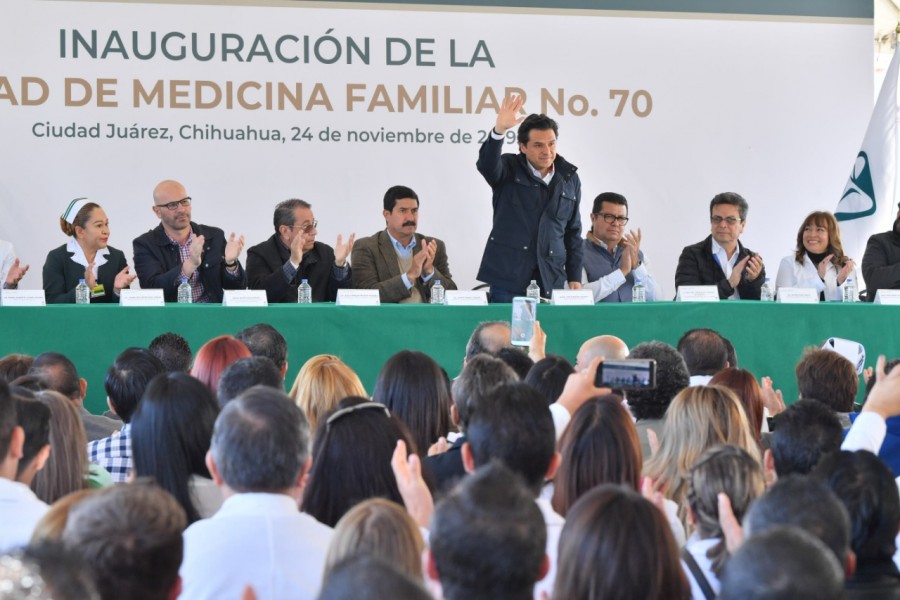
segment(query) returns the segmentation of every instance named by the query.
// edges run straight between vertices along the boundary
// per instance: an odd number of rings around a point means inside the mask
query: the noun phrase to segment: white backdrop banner
[[[681,248],[709,234],[708,201],[720,191],[744,194],[751,206],[743,241],[764,257],[773,280],[779,259],[792,251],[800,222],[809,211],[834,207],[872,107],[872,25],[870,20],[749,18],[694,15],[472,11],[466,9],[321,6],[236,6],[3,0],[0,41],[0,234],[32,268],[21,287],[40,287],[40,268],[48,251],[66,242],[57,219],[72,198],[85,196],[103,205],[111,221],[111,244],[131,256],[131,240],[159,223],[150,208],[152,188],[162,179],[178,179],[193,198],[193,220],[244,234],[250,246],[271,235],[273,205],[292,196],[310,201],[319,223],[319,240],[332,244],[338,234],[370,235],[384,226],[381,200],[388,186],[411,186],[421,197],[419,232],[445,240],[454,277],[461,287],[472,287],[491,222],[491,192],[474,167],[479,144],[492,128],[501,98],[509,92],[525,94],[527,112],[544,112],[559,121],[559,153],[578,166],[583,185],[582,214],[586,231],[593,197],[604,190],[622,192],[630,202],[630,226],[642,228],[644,255],[667,297],[674,295],[674,269]]]

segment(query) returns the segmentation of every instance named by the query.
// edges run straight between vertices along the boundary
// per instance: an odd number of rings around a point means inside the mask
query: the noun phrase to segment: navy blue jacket
[[[675,276],[675,282],[676,288],[683,285],[717,285],[720,299],[727,299],[734,293],[734,289],[728,281],[723,270],[712,254],[712,235],[702,241],[684,248],[678,261]],[[766,275],[764,267],[758,276],[754,281],[749,281],[743,276],[737,288],[740,298],[744,300],[759,300],[761,296],[761,288],[765,280]],[[753,252],[738,241],[738,262]]]

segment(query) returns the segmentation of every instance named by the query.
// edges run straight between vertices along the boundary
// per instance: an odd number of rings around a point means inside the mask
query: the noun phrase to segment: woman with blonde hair
[[[804,220],[799,229],[794,254],[784,257],[779,266],[776,281],[776,289],[782,287],[794,287],[813,288],[817,290],[821,300],[832,301],[842,301],[842,286],[850,276],[859,284],[855,271],[855,261],[844,255],[838,223],[832,213],[825,211],[817,211],[809,214]]]
[[[382,498],[372,498],[359,503],[342,517],[335,527],[326,558],[323,580],[327,579],[332,569],[344,560],[353,556],[366,555],[385,560],[407,575],[419,581],[423,581],[422,556],[425,544],[421,531],[407,511],[400,505]]]
[[[310,425],[310,431],[315,432],[320,418],[335,408],[340,401],[351,396],[366,397],[367,395],[362,383],[357,374],[337,356],[329,354],[320,354],[309,359],[300,370],[294,382],[289,394],[305,414]]]
[[[691,468],[704,451],[715,445],[728,444],[744,449],[759,463],[760,453],[741,402],[732,390],[722,386],[710,385],[688,387],[681,391],[673,400],[667,411],[658,450],[645,466],[645,474],[653,480],[655,489],[679,505],[679,516],[687,531],[691,531],[687,507],[688,476]]]

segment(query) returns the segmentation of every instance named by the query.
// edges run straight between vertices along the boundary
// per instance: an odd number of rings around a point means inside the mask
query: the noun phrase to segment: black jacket
[[[297,303],[297,288],[302,279],[307,279],[312,289],[312,298],[314,302],[335,301],[338,289],[351,287],[351,277],[349,271],[344,279],[339,280],[335,272],[335,263],[334,250],[326,244],[317,241],[311,250],[305,252],[293,281],[286,282],[283,269],[285,263],[290,257],[290,250],[278,241],[274,233],[269,239],[247,250],[247,275],[250,289],[264,289],[269,303]]]
[[[43,285],[47,303],[75,303],[75,289],[80,279],[84,279],[85,267],[71,260],[73,254],[67,251],[67,246],[63,245],[51,251],[48,255],[43,268]],[[109,253],[106,263],[98,268],[96,282],[104,286],[104,295],[90,299],[92,303],[118,303],[119,297],[114,294],[114,283],[116,275],[128,265],[123,251],[108,246]]]
[[[728,281],[723,270],[712,254],[712,236],[708,236],[705,240],[698,243],[684,248],[679,258],[675,275],[675,283],[676,287],[684,285],[717,285],[720,299],[727,299],[734,293],[734,289]],[[752,281],[748,281],[743,276],[737,288],[740,298],[746,300],[759,300],[761,295],[761,288],[765,280],[766,275],[764,267],[758,277]],[[753,253],[738,241],[738,261]]]
[[[873,302],[878,289],[900,289],[900,235],[892,231],[871,235],[867,243],[862,262],[862,272],[867,288],[867,301]]]

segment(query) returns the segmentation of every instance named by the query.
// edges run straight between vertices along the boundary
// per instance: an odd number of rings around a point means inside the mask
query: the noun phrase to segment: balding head
[[[589,339],[582,344],[577,354],[575,367],[576,371],[582,370],[588,366],[594,358],[601,356],[605,359],[616,360],[622,360],[627,358],[629,353],[629,348],[623,340],[615,336],[609,335],[601,335]]]
[[[502,349],[511,346],[511,331],[509,323],[505,321],[487,321],[479,324],[473,332],[466,347],[466,361],[470,360],[475,356],[482,353],[494,355]]]
[[[154,204],[164,204],[175,200],[179,200],[187,196],[185,187],[179,182],[172,180],[164,180],[155,186],[153,193]]]

